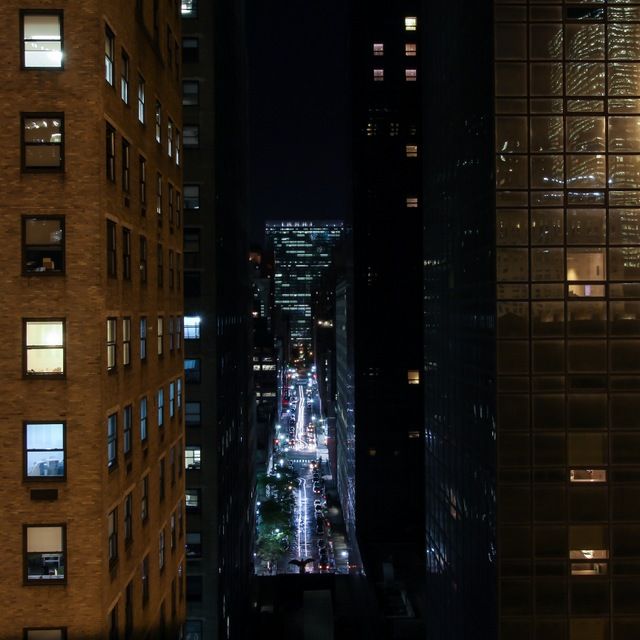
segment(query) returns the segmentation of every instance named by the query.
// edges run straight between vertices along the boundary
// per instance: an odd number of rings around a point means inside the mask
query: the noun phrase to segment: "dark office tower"
[[[245,179],[246,144],[243,1],[227,0],[200,2],[182,0],[183,36],[182,40],[185,170],[185,313],[187,444],[187,568],[188,630],[192,638],[239,639],[248,637],[246,604],[249,600],[253,534],[253,435],[251,431],[250,378],[248,340],[250,306]]]
[[[422,25],[417,2],[356,1],[354,5],[353,30],[354,135],[354,217],[353,224],[354,266],[354,357],[357,536],[368,576],[382,580],[384,562],[387,579],[393,566],[396,578],[410,579],[424,570],[424,479],[422,374],[422,247],[421,106],[421,70],[417,53]]]
[[[273,251],[275,268],[274,279],[275,304],[290,315],[291,343],[310,346],[312,342],[312,295],[323,274],[332,264],[334,248],[343,235],[343,221],[267,221],[266,226],[266,237],[269,247]]]
[[[498,423],[498,559],[501,637],[620,639],[640,637],[640,420],[640,48],[640,6],[633,2],[542,4],[495,4],[495,119]]]
[[[424,63],[425,147],[424,269],[425,303],[425,396],[427,615],[427,637],[433,640],[496,639],[495,449],[496,445],[495,376],[494,192],[492,178],[492,3],[471,3],[455,0],[445,3],[427,3],[420,56]]]

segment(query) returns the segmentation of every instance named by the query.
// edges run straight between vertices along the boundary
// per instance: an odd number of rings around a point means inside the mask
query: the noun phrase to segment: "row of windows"
[[[133,405],[129,404],[122,410],[122,433],[118,427],[118,412],[111,413],[107,419],[107,465],[109,469],[113,469],[117,466],[120,453],[118,441],[121,434],[123,444],[122,453],[126,459],[131,453],[133,446]],[[165,424],[165,416],[167,409],[171,420],[182,415],[183,394],[182,379],[179,378],[169,383],[168,390],[167,407],[165,403],[165,389],[161,386],[156,393],[156,424],[158,429],[162,430]],[[138,420],[140,441],[143,447],[147,445],[149,436],[148,423],[148,400],[146,396],[140,398]],[[51,439],[51,443],[58,445],[65,442],[64,435],[64,423],[56,425],[45,425],[49,428],[58,427],[63,431],[61,435],[51,431],[51,436],[56,435],[56,440]],[[172,469],[174,464],[173,449],[170,458]],[[178,457],[183,455],[179,448]],[[64,469],[59,476],[63,477]],[[64,458],[64,448],[61,454]],[[43,442],[49,442],[42,439]]]
[[[384,81],[385,77],[385,72],[383,68],[374,68],[372,71],[372,76],[374,81]],[[414,67],[409,69],[405,69],[405,81],[409,82],[413,82],[417,80],[417,71]]]
[[[106,247],[107,255],[107,272],[109,277],[116,278],[119,270],[118,266],[117,229],[116,222],[107,219]],[[175,289],[180,290],[182,285],[182,275],[181,254],[169,248],[167,256],[168,262],[166,268],[168,275],[168,286],[171,290]],[[131,230],[123,225],[122,232],[122,279],[130,282],[132,274],[132,253]],[[146,285],[148,278],[148,246],[146,237],[140,234],[138,251],[140,283]],[[164,285],[165,266],[164,261],[164,249],[161,243],[156,244],[156,284],[161,289]],[[34,269],[38,272],[54,272],[48,261],[49,269]],[[64,244],[58,250],[64,252]],[[36,267],[41,266],[36,261]],[[63,259],[60,264],[64,263]]]
[[[416,43],[405,43],[404,48],[404,53],[406,57],[415,57],[417,54],[417,47]],[[384,43],[377,42],[372,44],[372,52],[375,57],[384,56],[385,52],[385,48]]]

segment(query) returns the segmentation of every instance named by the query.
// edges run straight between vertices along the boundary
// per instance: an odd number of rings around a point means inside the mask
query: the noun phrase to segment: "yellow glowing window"
[[[414,16],[409,16],[404,18],[405,26],[405,30],[408,31],[416,31],[417,27],[417,18]]]
[[[384,44],[382,43],[373,43],[373,55],[376,56],[383,56],[384,54]]]
[[[384,79],[384,69],[373,69],[373,77],[374,81],[383,81]]]
[[[405,72],[405,80],[408,81],[416,81],[417,79],[417,70],[415,69],[406,69]]]
[[[419,439],[420,435],[420,432],[418,431],[409,431],[408,434],[408,438],[411,439]]]
[[[375,457],[377,453],[376,449],[372,448],[368,450],[368,452],[369,456],[374,457]]]
[[[407,197],[406,200],[406,207],[409,208],[418,208],[418,198],[416,197]]]
[[[420,383],[420,372],[417,370],[409,370],[407,373],[407,380],[408,384],[412,385],[416,385]]]
[[[599,483],[607,481],[607,471],[603,469],[572,469],[570,472],[570,481],[573,483]]]
[[[416,145],[406,145],[405,147],[405,151],[406,157],[411,158],[419,157],[418,156],[418,146]]]
[[[417,45],[414,43],[405,43],[405,56],[414,57],[417,55]]]

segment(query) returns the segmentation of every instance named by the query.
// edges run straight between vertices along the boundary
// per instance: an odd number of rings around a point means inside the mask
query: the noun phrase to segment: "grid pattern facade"
[[[266,237],[273,247],[275,263],[274,281],[275,285],[275,304],[290,315],[291,339],[294,343],[312,343],[312,308],[313,292],[320,282],[323,275],[332,263],[332,252],[342,235],[343,223],[338,221],[300,222],[266,222]]]
[[[640,364],[640,93],[640,7],[632,2],[553,3],[549,2],[495,3],[495,118],[498,428],[498,505],[499,607],[502,638],[623,640],[640,635],[640,473]]]

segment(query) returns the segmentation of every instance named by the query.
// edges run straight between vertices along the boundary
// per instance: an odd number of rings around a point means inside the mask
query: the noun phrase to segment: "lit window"
[[[571,575],[580,576],[603,575],[608,574],[608,564],[609,552],[605,549],[580,549],[580,550],[570,550],[571,568]]]
[[[405,56],[410,57],[415,57],[417,54],[417,45],[414,43],[405,43]]]
[[[408,438],[411,439],[419,439],[420,437],[420,431],[414,430],[408,432]]]
[[[181,0],[181,11],[182,17],[191,18],[196,17],[197,11],[197,0]]]
[[[185,373],[185,379],[187,383],[200,383],[201,376],[201,372],[200,359],[185,359],[184,363]]]
[[[195,427],[199,427],[201,423],[201,403],[198,401],[187,401],[185,407],[185,421],[187,426]]]
[[[199,185],[184,185],[183,194],[184,192],[184,205],[186,210],[199,210],[200,206],[200,190]]]
[[[157,392],[157,424],[160,429],[164,426],[164,391],[161,387]]]
[[[123,49],[121,56],[121,79],[120,86],[121,98],[124,103],[129,105],[129,57]]]
[[[139,122],[144,124],[145,120],[145,80],[140,74],[138,77],[138,90],[137,94],[138,104],[138,118]]]
[[[112,371],[116,366],[116,349],[117,327],[117,320],[114,318],[108,318],[106,322],[106,336],[107,358],[107,369]]]
[[[23,222],[23,272],[30,274],[42,274],[63,273],[65,269],[64,218],[60,217],[24,217]]]
[[[185,340],[191,340],[200,339],[200,334],[201,316],[184,316],[184,336]]]
[[[164,326],[164,318],[160,315],[157,320],[157,353],[159,356],[163,355],[163,348]]]
[[[140,340],[139,344],[140,354],[140,359],[145,361],[146,357],[146,345],[147,323],[147,319],[144,317],[140,319]]]
[[[133,409],[132,405],[126,405],[123,410],[123,451],[125,455],[129,454],[131,452],[132,442],[132,429]]]
[[[384,54],[384,44],[382,43],[373,43],[373,55],[376,56],[383,56]]]
[[[25,170],[58,170],[63,168],[64,160],[63,138],[64,134],[64,119],[62,114],[51,115],[45,114],[22,114],[22,165]]]
[[[25,629],[25,640],[65,640],[67,637],[65,628],[39,628],[37,629]]]
[[[108,27],[105,27],[105,79],[110,85],[114,85],[114,35]]]
[[[65,370],[64,363],[65,357],[64,335],[65,327],[64,320],[24,320],[25,354],[24,370],[26,375],[33,376],[45,375],[52,376],[63,376]]]
[[[118,558],[117,529],[117,508],[108,513],[108,557],[110,566],[114,565]]]
[[[416,145],[405,145],[405,153],[406,157],[410,158],[414,158],[418,157],[418,146]]]
[[[384,79],[384,69],[373,69],[373,80],[376,81],[383,81]]]
[[[174,126],[172,120],[168,118],[167,129],[167,152],[169,157],[172,158],[173,156],[173,136]]]
[[[201,490],[196,488],[188,488],[185,490],[186,506],[187,512],[192,512],[199,511],[200,507],[200,502]]]
[[[407,16],[409,17],[405,17],[404,22],[406,31],[416,31],[417,27],[417,18],[414,16]]]
[[[418,208],[418,198],[416,197],[407,197],[406,200],[406,207],[409,208]]]
[[[112,414],[108,416],[107,423],[107,443],[108,465],[109,469],[115,467],[117,463],[117,414]]]
[[[417,370],[409,370],[407,373],[407,380],[408,384],[412,385],[416,385],[420,384],[420,372]]]
[[[416,81],[417,79],[417,70],[415,69],[405,69],[405,80],[409,82]]]
[[[158,101],[156,101],[155,106],[155,138],[157,143],[161,143],[161,132],[162,116],[162,112],[161,103]]]
[[[171,419],[175,416],[175,382],[171,382],[169,385],[169,413]]]
[[[197,147],[199,144],[199,125],[185,125],[183,131],[183,143],[184,147]]]
[[[181,141],[181,137],[180,132],[177,128],[176,130],[175,137],[175,162],[176,166],[180,166],[180,157]]]
[[[131,361],[131,318],[123,318],[122,323],[122,364],[126,366],[130,365]]]
[[[183,106],[194,106],[199,104],[199,82],[196,80],[184,80],[183,83],[182,102]]]
[[[185,447],[185,469],[190,470],[195,470],[200,469],[201,465],[201,451],[200,447],[190,446]]]
[[[599,483],[607,481],[607,471],[603,469],[572,469],[570,472],[570,481],[574,483]]]
[[[22,12],[23,59],[22,63],[25,68],[61,68],[63,64],[62,31],[62,13],[34,13]]]
[[[65,423],[25,423],[25,445],[26,453],[25,457],[26,467],[25,473],[27,478],[48,479],[63,479],[65,475]]]
[[[31,581],[60,581],[65,579],[65,549],[66,543],[65,526],[55,526],[40,525],[36,526],[24,526],[24,533],[26,540],[26,580]]]

